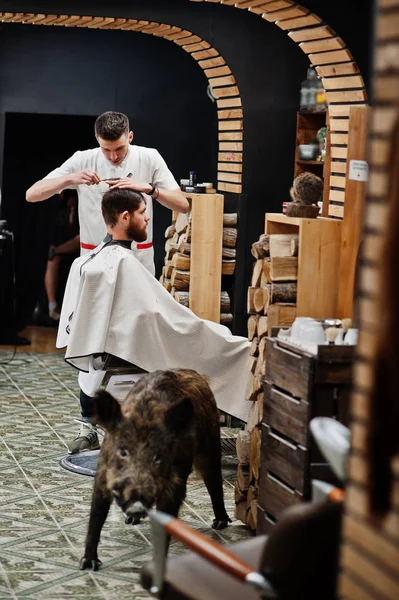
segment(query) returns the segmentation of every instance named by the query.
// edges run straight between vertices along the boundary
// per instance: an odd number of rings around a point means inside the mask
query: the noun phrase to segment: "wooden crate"
[[[318,355],[313,355],[276,338],[266,338],[267,348],[266,372],[263,384],[264,396],[261,448],[261,460],[259,490],[258,533],[267,532],[287,506],[310,499],[311,479],[320,479],[334,483],[338,483],[328,465],[312,439],[309,424],[312,418],[318,416],[334,417],[347,426],[349,418],[349,397],[351,388],[354,347],[329,345],[318,346]]]
[[[265,233],[274,234],[297,233],[299,237],[296,316],[304,316],[316,318],[333,318],[337,316],[338,304],[342,221],[320,217],[316,219],[309,219],[289,217],[279,213],[266,213]]]

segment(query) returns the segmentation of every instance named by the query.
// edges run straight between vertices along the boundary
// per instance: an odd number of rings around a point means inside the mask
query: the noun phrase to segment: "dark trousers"
[[[87,395],[81,390],[80,391],[80,396],[81,412],[83,420],[90,420],[94,413],[94,407],[93,398]]]

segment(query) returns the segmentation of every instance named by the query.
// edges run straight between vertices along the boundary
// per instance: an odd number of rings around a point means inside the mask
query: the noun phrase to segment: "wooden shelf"
[[[340,255],[341,247],[341,232],[342,222],[334,219],[322,217],[311,219],[291,217],[278,213],[266,213],[265,234],[280,234],[295,233],[299,234],[299,247],[297,285],[297,316],[303,316],[317,318],[333,318],[337,317],[338,303]]]
[[[296,144],[294,178],[307,170],[314,171],[314,167],[323,167],[322,172],[318,171],[316,173],[322,177],[327,174],[328,166],[325,170],[324,167],[329,160],[328,154],[326,157],[325,161],[315,160],[306,160],[300,159],[299,146],[303,144],[310,144],[313,139],[317,137],[317,133],[320,128],[326,125],[327,121],[327,112],[297,112]]]

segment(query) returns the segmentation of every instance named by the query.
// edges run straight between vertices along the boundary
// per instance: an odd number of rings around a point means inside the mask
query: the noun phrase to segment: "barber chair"
[[[287,509],[269,536],[260,536],[224,547],[217,544],[202,534],[193,530],[175,518],[153,511],[150,515],[153,529],[154,551],[154,562],[145,564],[140,575],[143,587],[162,600],[220,600],[226,598],[230,600],[258,600],[262,598],[273,598],[281,600],[334,600],[337,573],[342,503],[323,502],[315,504],[300,504]],[[166,551],[170,535],[184,543],[192,551],[166,560]]]
[[[97,356],[102,362],[101,370],[104,371],[104,376],[98,389],[104,390],[108,389],[108,391],[117,397],[122,396],[124,398],[130,388],[141,375],[147,372],[139,367],[110,354]]]

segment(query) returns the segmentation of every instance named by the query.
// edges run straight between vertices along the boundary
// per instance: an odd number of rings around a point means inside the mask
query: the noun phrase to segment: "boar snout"
[[[125,512],[126,518],[125,523],[129,524],[131,523],[135,525],[139,523],[141,518],[145,518],[149,512],[147,510],[141,501],[136,501],[128,507]]]

